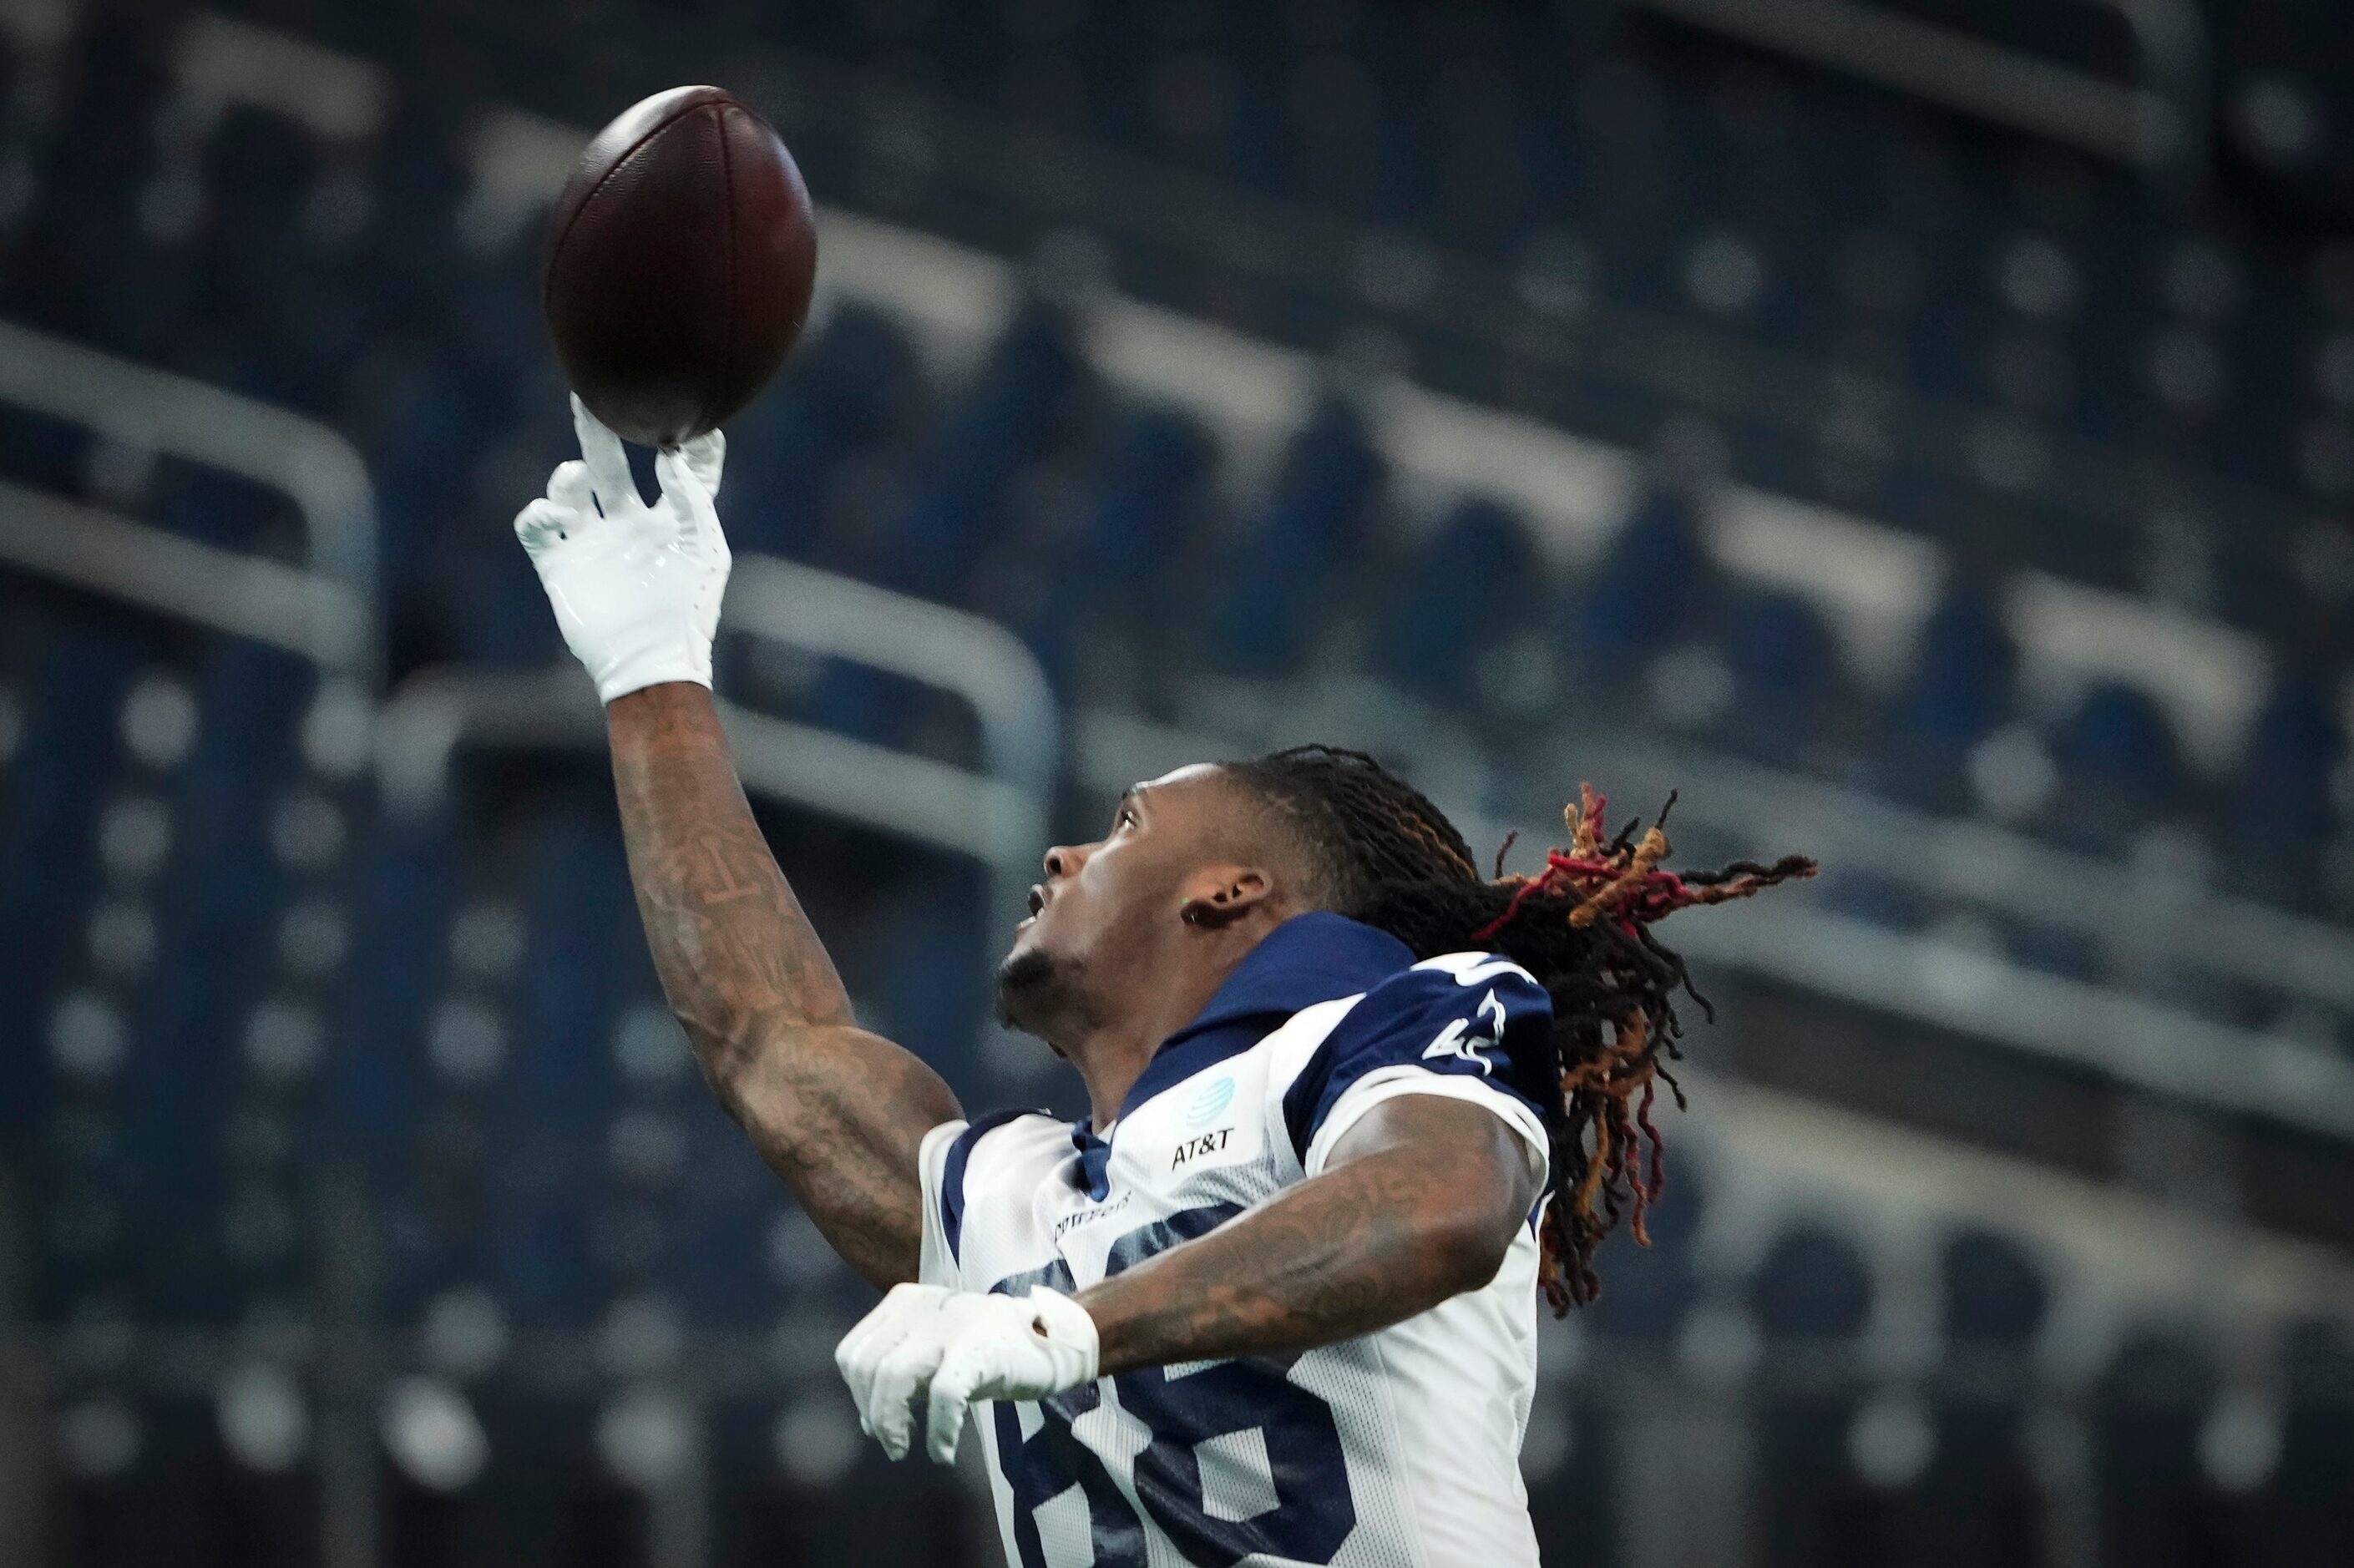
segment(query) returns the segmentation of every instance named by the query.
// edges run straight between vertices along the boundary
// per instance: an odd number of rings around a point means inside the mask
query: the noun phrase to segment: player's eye
[[[1121,828],[1136,825],[1139,821],[1136,811],[1132,806],[1122,805],[1116,814],[1114,827],[1115,832]]]

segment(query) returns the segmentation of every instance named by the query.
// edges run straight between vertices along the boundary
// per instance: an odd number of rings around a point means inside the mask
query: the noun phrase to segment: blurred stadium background
[[[709,79],[773,116],[822,204],[821,302],[795,360],[734,429],[724,510],[739,558],[721,671],[765,823],[874,1022],[930,1056],[970,1103],[1067,1098],[1042,1053],[984,1024],[986,976],[1042,843],[1090,829],[1119,786],[1181,760],[1329,737],[1401,761],[1482,841],[1542,841],[1584,777],[1647,810],[1678,786],[1683,853],[1815,852],[1814,888],[1681,932],[1723,1017],[1697,1037],[1657,1247],[1613,1249],[1599,1306],[1552,1329],[1524,1468],[1549,1561],[1600,1568],[2354,1563],[2354,14],[2330,0],[849,0],[224,1],[207,8],[0,0],[0,1563],[27,1566],[924,1563],[995,1561],[972,1478],[885,1465],[860,1441],[829,1354],[865,1298],[705,1097],[641,949],[588,693],[507,529],[569,440],[535,299],[541,215],[589,128],[648,90]]]

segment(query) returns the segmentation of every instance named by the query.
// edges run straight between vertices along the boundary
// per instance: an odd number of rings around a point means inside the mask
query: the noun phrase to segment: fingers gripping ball
[[[637,491],[621,441],[576,397],[572,406],[582,457],[558,465],[543,497],[524,507],[515,529],[549,597],[567,644],[588,671],[605,702],[661,682],[711,684],[711,649],[732,558],[715,508],[725,457],[725,438],[715,430],[658,454],[655,466],[662,494],[649,504]]]

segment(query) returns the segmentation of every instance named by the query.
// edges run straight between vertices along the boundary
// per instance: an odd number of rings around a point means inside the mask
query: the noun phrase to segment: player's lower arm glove
[[[901,1283],[843,1339],[835,1358],[860,1411],[862,1425],[896,1461],[910,1451],[915,1403],[927,1406],[928,1452],[939,1464],[954,1460],[968,1407],[978,1400],[1034,1400],[1091,1382],[1097,1375],[1099,1338],[1088,1312],[1069,1298],[1038,1286],[1025,1298]]]
[[[556,468],[546,496],[525,507],[514,527],[549,596],[566,642],[592,676],[604,702],[664,681],[711,684],[711,650],[731,558],[714,505],[723,467],[725,439],[716,430],[660,453],[655,461],[662,497],[651,506],[640,497],[620,440],[575,397],[571,403],[582,457]]]

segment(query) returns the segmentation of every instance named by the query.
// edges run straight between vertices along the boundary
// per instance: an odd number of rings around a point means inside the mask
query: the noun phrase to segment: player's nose
[[[1044,858],[1044,870],[1050,882],[1075,875],[1084,863],[1087,851],[1085,846],[1056,845],[1049,848]]]

